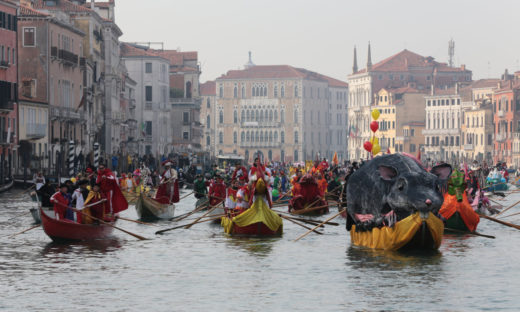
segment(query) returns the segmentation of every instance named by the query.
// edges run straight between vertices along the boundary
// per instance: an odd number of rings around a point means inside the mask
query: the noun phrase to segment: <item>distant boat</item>
[[[0,193],[4,192],[8,190],[13,187],[14,183],[14,179],[11,179],[10,181],[0,186]]]

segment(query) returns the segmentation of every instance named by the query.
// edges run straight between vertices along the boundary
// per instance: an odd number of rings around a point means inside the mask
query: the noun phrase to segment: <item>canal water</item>
[[[34,205],[25,194],[20,196],[20,190],[13,190],[0,196],[0,310],[13,311],[333,311],[373,310],[426,311],[520,310],[520,231],[485,220],[481,221],[477,231],[496,236],[496,240],[472,236],[446,235],[439,251],[425,254],[405,254],[370,250],[352,247],[342,219],[335,219],[341,226],[326,226],[324,235],[311,234],[297,242],[293,241],[306,230],[285,220],[283,237],[267,239],[229,237],[217,226],[206,223],[198,224],[189,229],[174,230],[162,236],[155,236],[154,231],[177,224],[168,222],[158,223],[156,227],[119,220],[120,227],[152,239],[142,242],[117,230],[112,239],[91,243],[55,244],[38,228],[12,238],[6,237],[33,225],[29,214],[21,215]],[[195,201],[190,195],[178,205],[176,215],[193,209]],[[506,206],[520,200],[520,194],[509,195],[502,203]],[[132,205],[122,216],[135,219],[136,211]],[[520,224],[520,216],[509,220]],[[510,212],[519,212],[520,208],[512,208]]]

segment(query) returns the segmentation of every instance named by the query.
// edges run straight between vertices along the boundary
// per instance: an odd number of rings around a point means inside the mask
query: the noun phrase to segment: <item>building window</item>
[[[281,156],[280,161],[283,162],[284,162],[285,158],[285,154],[284,150],[281,150],[281,154],[280,158]]]
[[[145,128],[145,132],[146,136],[152,136],[152,121],[146,121]]]
[[[272,150],[269,150],[268,153],[268,157],[269,161],[272,161]]]
[[[281,138],[281,142],[282,144],[285,143],[285,135],[284,131],[281,131],[280,138]]]
[[[277,143],[278,141],[278,133],[276,130],[274,133],[274,142]]]
[[[294,161],[296,162],[300,161],[298,159],[299,154],[298,156],[298,150],[294,150]]]
[[[183,140],[189,140],[189,132],[184,131],[183,134]]]
[[[281,123],[284,123],[285,121],[285,113],[283,109],[282,109],[280,113],[280,119]]]
[[[221,84],[219,87],[219,97],[222,98],[223,98],[223,94],[224,90],[223,92],[223,87]]]
[[[243,123],[245,120],[245,112],[243,109],[241,112],[241,122]]]
[[[206,145],[209,146],[211,145],[211,137],[208,135],[206,138]]]
[[[294,142],[295,144],[299,143],[299,138],[298,131],[295,131],[294,134]]]
[[[236,144],[237,144],[238,138],[238,137],[236,130],[233,134],[233,143]]]
[[[284,98],[285,96],[285,87],[283,84],[281,87],[281,90],[280,94],[281,92],[281,97]]]
[[[234,88],[233,93],[234,98],[238,98],[238,88],[236,84],[235,84]]]
[[[207,108],[211,108],[210,98],[207,98]]]
[[[299,92],[297,84],[294,88],[294,97],[297,98],[299,97]]]
[[[242,85],[241,92],[241,97],[244,98],[246,97],[245,91],[245,87],[243,86]]]
[[[209,128],[211,127],[211,122],[210,124],[211,118],[210,120],[210,115],[207,115],[206,124],[206,128],[210,129]]]
[[[189,112],[183,112],[183,122],[184,124],[188,124],[190,122],[189,118],[190,120],[189,116]]]
[[[241,142],[245,142],[245,134],[242,130],[241,135]]]
[[[147,102],[151,102],[153,101],[152,90],[152,86],[146,86],[145,89],[145,99]]]
[[[145,62],[145,73],[152,73],[152,63],[147,62],[146,64]]]
[[[249,130],[246,134],[246,142],[249,142],[250,140],[250,134]]]
[[[219,132],[219,144],[223,144],[223,132]]]
[[[278,87],[275,83],[274,90],[274,97],[277,98],[278,96]]]
[[[35,45],[35,28],[33,27],[24,27],[23,30],[23,46],[26,47],[34,47]]]
[[[222,110],[220,110],[219,113],[219,122],[220,124],[224,123],[224,115]]]

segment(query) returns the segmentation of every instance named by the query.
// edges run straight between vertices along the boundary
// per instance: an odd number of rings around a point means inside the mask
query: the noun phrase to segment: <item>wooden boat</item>
[[[282,228],[280,227],[277,231],[273,231],[267,227],[263,222],[259,222],[243,227],[237,226],[239,225],[233,224],[232,230],[230,234],[232,235],[245,236],[280,236],[282,233]],[[229,216],[225,218],[230,219]]]
[[[8,183],[4,184],[1,186],[0,187],[0,193],[4,192],[8,190],[13,187],[14,183],[14,179],[11,179]]]
[[[353,245],[377,249],[381,249],[397,251],[410,250],[433,250],[438,249],[441,243],[444,230],[444,224],[440,219],[430,212],[424,220],[418,212],[399,221],[392,227],[385,226],[380,228],[375,227],[368,231],[357,230],[354,224],[350,230],[351,241]]]
[[[207,197],[202,197],[198,199],[195,204],[195,209],[202,208],[200,209],[204,210],[209,208],[209,201]]]
[[[162,204],[151,198],[141,193],[135,205],[137,211],[138,217],[142,220],[151,221],[163,219],[170,219],[174,217],[175,208],[175,204]]]
[[[114,229],[112,226],[104,224],[95,225],[91,224],[79,224],[74,222],[58,220],[55,219],[53,211],[45,211],[40,207],[39,209],[43,228],[45,233],[54,241],[58,242],[67,241],[78,241],[102,239],[111,235]],[[109,223],[113,225],[117,222],[115,220]]]
[[[139,196],[139,194],[132,192],[130,192],[122,190],[122,192],[125,198],[129,204],[134,204],[136,203]]]

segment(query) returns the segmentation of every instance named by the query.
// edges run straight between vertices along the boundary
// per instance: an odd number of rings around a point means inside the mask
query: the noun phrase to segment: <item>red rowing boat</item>
[[[96,225],[84,224],[80,224],[73,222],[58,220],[54,219],[54,211],[45,211],[40,208],[41,219],[44,232],[54,241],[75,241],[92,240],[105,238],[111,235],[114,229],[111,225],[115,224],[116,220],[110,222],[110,225],[102,224]]]
[[[247,226],[241,227],[234,223],[230,235],[256,236],[276,236],[282,234],[282,227],[279,227],[277,231],[273,231],[262,222],[256,222],[258,223],[251,224]],[[230,218],[226,217],[227,219],[231,220]]]

